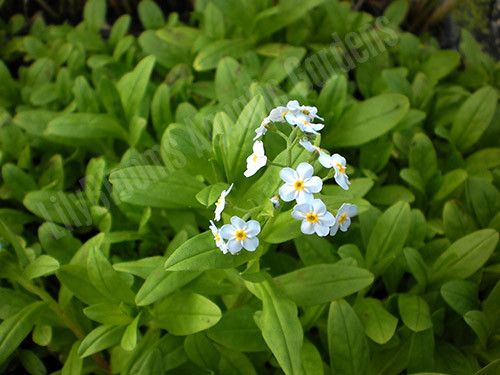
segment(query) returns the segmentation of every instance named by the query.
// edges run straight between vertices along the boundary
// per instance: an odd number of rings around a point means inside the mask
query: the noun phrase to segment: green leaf
[[[165,21],[163,13],[160,7],[153,1],[147,0],[149,1],[141,1],[138,5],[138,12],[141,23],[145,29],[158,29],[164,26]]]
[[[116,302],[105,302],[92,305],[88,307],[83,310],[84,313],[88,318],[93,320],[102,324],[119,325],[129,324],[132,319],[131,316],[126,313],[122,305]]]
[[[411,191],[400,185],[387,185],[379,187],[373,189],[368,193],[366,198],[372,203],[378,205],[391,205],[396,203],[399,201],[410,203],[414,201],[415,197]]]
[[[475,152],[466,159],[466,163],[467,169],[471,169],[474,170],[478,168],[478,167],[490,169],[500,166],[500,148],[485,148]]]
[[[127,33],[129,29],[130,25],[131,17],[127,14],[123,14],[115,21],[111,29],[109,39],[108,41],[110,45],[114,47]]]
[[[443,211],[443,219],[444,231],[447,237],[452,241],[454,241],[478,229],[476,222],[461,202],[453,200],[446,202]]]
[[[122,337],[121,342],[121,347],[125,350],[129,351],[134,350],[137,344],[137,334],[138,326],[141,316],[141,311],[127,327]]]
[[[213,342],[207,338],[207,336],[203,333],[198,333],[196,334],[187,336],[184,342],[184,349],[188,358],[199,367],[208,371],[213,371],[217,370],[221,357],[220,353]]]
[[[321,355],[316,346],[306,339],[305,339],[303,344],[302,353],[302,362],[305,375],[324,374],[324,365],[322,360]]]
[[[430,140],[428,136],[423,133],[417,133],[412,139],[410,146],[409,163],[410,167],[418,172],[425,186],[431,177],[438,171],[437,158],[436,152],[431,140]]]
[[[301,236],[293,240],[300,258],[305,265],[308,266],[316,264],[323,264],[334,263],[337,259],[334,255],[335,249],[328,239],[317,236]]]
[[[341,119],[342,127],[330,132],[326,135],[326,143],[341,147],[358,146],[368,142],[390,131],[407,114],[409,107],[409,101],[405,96],[398,94],[384,94],[353,105]]]
[[[96,328],[89,333],[83,340],[80,345],[78,349],[78,354],[80,358],[84,358],[101,351],[109,348],[118,344],[120,340],[125,329],[125,326],[101,325]]]
[[[162,134],[169,124],[173,121],[171,107],[171,98],[170,89],[167,84],[161,84],[157,88],[152,100],[151,107],[151,117],[156,134],[158,138],[161,138]]]
[[[263,338],[274,355],[286,375],[294,375],[302,373],[301,355],[303,340],[303,331],[298,318],[296,305],[288,299],[282,297],[270,280],[255,284],[245,283],[252,293],[262,300],[263,306],[262,313],[257,313],[254,318],[262,333]]]
[[[411,339],[410,351],[408,361],[408,373],[422,373],[425,371],[431,371],[436,368],[434,362],[435,344],[434,333],[432,329],[428,329],[426,330],[417,332],[413,332]]]
[[[105,20],[106,14],[107,5],[105,0],[88,0],[85,5],[84,10],[84,14],[83,16],[85,25],[88,29],[92,31],[99,32]]]
[[[169,172],[167,168],[159,166],[139,166],[120,169],[110,174],[110,180],[119,198],[125,202],[132,204],[162,208],[172,208],[201,207],[194,196],[206,186],[190,175],[180,171]]]
[[[164,257],[160,256],[152,256],[154,257],[149,257],[127,262],[113,264],[113,267],[116,271],[128,273],[135,275],[144,279],[146,279],[155,271],[160,268],[163,268],[164,261]]]
[[[456,241],[437,258],[432,267],[431,274],[431,282],[446,281],[452,279],[464,279],[469,277],[482,267],[492,254],[498,242],[499,234],[495,230],[489,229],[483,229],[472,233]]]
[[[167,295],[172,293],[181,287],[187,284],[200,275],[200,272],[183,271],[169,272],[162,268],[156,270],[147,277],[144,283],[137,293],[135,301],[138,306],[145,306],[153,303]]]
[[[497,359],[490,363],[488,365],[474,373],[474,375],[493,375],[497,374],[500,370],[500,360]]]
[[[135,298],[134,293],[120,276],[113,268],[101,251],[97,246],[94,246],[89,249],[87,263],[88,275],[93,285],[104,295],[110,299],[119,302],[126,302],[133,303]]]
[[[215,78],[215,91],[217,100],[222,104],[230,104],[237,98],[244,97],[251,83],[251,78],[243,67],[235,60],[229,57],[224,57],[218,62]]]
[[[40,358],[33,351],[29,350],[19,350],[19,359],[23,367],[29,374],[34,375],[47,375],[47,370],[44,364]]]
[[[152,56],[148,56],[139,62],[133,71],[123,75],[116,85],[121,98],[123,107],[128,119],[130,119],[139,114],[140,105],[144,98],[149,80],[155,64],[155,58]]]
[[[434,195],[432,200],[437,201],[443,200],[447,198],[454,192],[461,187],[467,178],[467,172],[462,169],[456,169],[447,173],[443,177],[442,183],[438,191]]]
[[[493,218],[500,210],[500,193],[494,185],[487,181],[478,177],[469,177],[466,185],[467,197],[482,228],[487,227]]]
[[[425,62],[421,65],[420,70],[432,81],[438,81],[448,75],[452,72],[456,70],[460,62],[460,55],[457,51],[447,50],[438,50],[433,52]]]
[[[86,205],[82,194],[75,194],[58,191],[39,190],[28,193],[23,202],[26,208],[38,216],[48,221],[51,221],[69,226],[90,226],[92,222],[89,209]]]
[[[281,243],[304,236],[303,235],[300,230],[301,222],[291,216],[291,210],[279,214],[274,222],[272,227],[265,238],[264,238],[266,242],[271,243]]]
[[[82,370],[83,361],[78,354],[78,348],[82,341],[76,341],[71,347],[69,354],[64,363],[61,373],[61,375],[69,375],[80,374]]]
[[[369,361],[369,349],[363,327],[354,310],[345,300],[331,302],[328,317],[328,323],[327,330],[330,359],[331,366],[333,373],[359,375],[367,373]]]
[[[213,185],[208,186],[202,190],[196,195],[196,199],[203,205],[208,208],[216,202],[220,196],[222,191],[228,189],[229,185],[225,183],[218,183]]]
[[[472,310],[476,310],[479,304],[478,297],[478,286],[474,282],[463,280],[452,280],[442,285],[440,291],[443,298],[453,310],[455,310],[458,314],[463,315]]]
[[[409,248],[405,248],[403,252],[405,257],[406,262],[410,271],[419,284],[423,286],[427,286],[428,277],[428,273],[427,266],[422,256],[419,251],[413,248],[407,247]]]
[[[234,350],[245,352],[257,352],[265,350],[267,347],[263,339],[261,332],[255,323],[253,317],[255,310],[247,307],[240,309],[227,311],[215,326],[209,329],[206,333],[209,338],[217,343]]]
[[[127,140],[127,135],[123,128],[115,117],[105,114],[79,113],[72,113],[59,116],[50,122],[45,132],[45,135],[77,140],[82,139],[89,139],[115,137],[123,140]]]
[[[193,63],[193,66],[196,71],[203,71],[216,68],[220,60],[225,57],[240,58],[251,46],[251,42],[249,41],[238,39],[226,39],[222,40],[217,40],[204,45],[198,53]]]
[[[381,301],[373,298],[366,298],[362,299],[358,299],[355,304],[354,308],[364,328],[364,331],[368,337],[378,344],[385,344],[393,337],[397,327],[398,319],[388,312],[384,307]]]
[[[108,299],[97,290],[90,281],[85,267],[76,264],[74,265],[66,265],[61,267],[56,271],[56,275],[60,282],[66,287],[80,300],[89,305],[97,304],[104,302],[108,302]]]
[[[165,329],[175,335],[189,335],[209,328],[216,324],[220,319],[222,315],[221,311],[217,305],[207,298],[195,293],[187,292],[180,292],[167,297],[154,308],[154,321],[157,326]]]
[[[34,322],[34,318],[44,304],[41,302],[34,302],[24,308],[15,315],[3,321],[0,325],[0,365],[4,364],[8,357],[13,353],[26,337],[32,329]]]
[[[464,151],[468,149],[477,142],[490,123],[496,110],[497,102],[497,95],[496,90],[488,86],[475,91],[460,107],[454,119],[450,134],[450,138],[460,151]]]
[[[219,363],[219,370],[221,375],[258,375],[252,363],[247,356],[240,352],[227,349],[223,348],[218,349],[221,353],[221,359]]]
[[[22,265],[28,264],[29,260],[27,255],[25,249],[20,241],[17,237],[5,223],[0,218],[0,233],[11,245],[14,249],[19,262]]]
[[[2,177],[6,186],[11,192],[13,196],[20,200],[21,200],[30,192],[38,189],[37,185],[32,176],[22,170],[22,169],[15,165],[10,163],[6,163],[2,168]]]
[[[165,264],[166,271],[201,271],[213,269],[223,269],[236,267],[249,261],[250,260],[260,256],[260,248],[253,252],[244,252],[234,256],[230,254],[223,254],[220,249],[216,246],[214,238],[210,230],[193,237],[176,249],[174,253],[168,258]]]
[[[58,261],[54,258],[50,256],[46,255],[41,255],[27,266],[23,271],[23,276],[28,279],[32,279],[54,273],[58,269],[60,265]]]
[[[465,322],[469,325],[476,334],[482,347],[486,349],[488,339],[490,335],[491,329],[488,322],[486,315],[481,311],[476,310],[472,310],[464,314],[464,318]]]
[[[293,301],[299,306],[307,306],[320,304],[343,298],[363,289],[372,283],[374,278],[372,274],[367,270],[355,267],[348,267],[334,264],[315,265],[302,268],[275,278],[276,285]]]
[[[366,252],[366,262],[369,269],[376,273],[382,272],[397,256],[401,251],[406,240],[408,234],[410,223],[410,208],[407,202],[398,202],[393,205],[384,212],[378,219],[370,236]]]
[[[428,305],[426,301],[420,296],[412,294],[400,294],[398,298],[398,303],[401,319],[408,328],[416,332],[423,331],[432,327],[433,326]]]

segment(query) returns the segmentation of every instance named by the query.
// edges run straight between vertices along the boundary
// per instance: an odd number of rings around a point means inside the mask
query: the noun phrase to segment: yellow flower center
[[[258,158],[258,155],[257,154],[253,154],[252,162],[253,160],[254,164],[257,160]]]
[[[285,111],[282,115],[282,117],[285,117],[289,112],[290,111]]]
[[[216,206],[219,206],[221,203],[221,198],[218,198],[217,203],[216,201]]]
[[[221,238],[219,234],[217,232],[214,236],[216,241],[219,242],[221,241]]]
[[[307,126],[311,124],[307,121],[305,120],[304,120],[302,120],[302,123]]]
[[[336,164],[336,165],[339,170],[340,173],[344,173],[346,169],[339,163]]]
[[[318,215],[312,212],[310,213],[306,216],[306,218],[310,223],[316,223],[319,219]]]
[[[346,220],[347,216],[347,214],[345,213],[343,213],[338,220],[338,223],[341,224]]]
[[[246,232],[243,230],[238,230],[237,232],[236,230],[235,236],[237,240],[244,240],[246,237]]]
[[[303,181],[299,180],[297,180],[294,185],[294,188],[297,190],[302,190],[304,189],[304,185]]]
[[[302,110],[302,113],[306,114],[304,115],[309,115],[310,112],[307,110]]]

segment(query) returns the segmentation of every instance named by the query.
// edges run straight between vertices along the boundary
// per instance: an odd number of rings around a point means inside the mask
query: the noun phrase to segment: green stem
[[[71,320],[70,318],[53,298],[53,297],[42,288],[37,286],[33,283],[21,277],[19,277],[16,281],[28,291],[38,296],[41,300],[45,302],[53,312],[59,316],[59,317],[74,334],[78,339],[83,339],[85,336],[85,334],[76,323]],[[108,373],[111,373],[109,365],[99,353],[97,353],[92,356],[95,362]]]
[[[273,162],[269,162],[267,163],[271,166],[276,166],[282,168],[287,167],[286,165],[279,163]]]

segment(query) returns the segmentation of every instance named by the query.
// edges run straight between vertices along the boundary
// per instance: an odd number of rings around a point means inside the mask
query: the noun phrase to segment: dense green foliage
[[[138,10],[144,30],[137,38],[129,34],[130,16],[120,16],[104,39],[102,32],[106,16],[105,0],[88,0],[81,25],[46,25],[39,17],[26,36],[18,36],[19,18],[13,17],[1,31],[0,92],[0,164],[2,168],[0,195],[0,374],[44,374],[208,374],[424,374],[483,375],[500,373],[500,256],[498,242],[500,227],[500,120],[500,65],[483,52],[465,29],[459,51],[441,50],[432,37],[419,38],[398,29],[408,7],[405,0],[394,1],[381,18],[350,10],[350,4],[332,0],[197,1],[190,25],[182,24],[174,13],[166,19],[154,1],[142,1]],[[269,200],[281,185],[278,168],[271,165],[248,179],[243,174],[256,129],[271,109],[294,99],[318,109],[326,124],[320,137],[310,138],[326,150],[346,155],[351,186],[348,191],[328,181],[319,196],[333,213],[344,203],[357,204],[359,213],[348,232],[326,237],[301,234],[300,222],[291,217],[292,204],[283,202],[277,211]],[[234,183],[222,221],[247,212],[262,225],[258,250],[231,255],[220,252],[208,227],[219,194]],[[264,141],[268,160],[294,166],[309,160],[319,172],[322,166],[299,146],[288,155],[283,139],[271,128]]]

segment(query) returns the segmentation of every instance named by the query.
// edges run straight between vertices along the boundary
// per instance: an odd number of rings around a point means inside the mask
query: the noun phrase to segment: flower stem
[[[85,336],[85,334],[77,324],[71,320],[71,319],[64,311],[52,296],[48,293],[42,288],[37,286],[33,283],[27,280],[22,277],[20,277],[15,280],[28,291],[36,295],[49,306],[50,309],[59,316],[59,317],[74,334],[78,339],[83,339]],[[97,365],[98,365],[108,373],[112,373],[111,372],[109,365],[105,360],[100,353],[97,353],[92,356]]]
[[[273,162],[269,162],[267,163],[271,166],[274,166],[282,168],[287,167],[286,165],[279,163]]]

